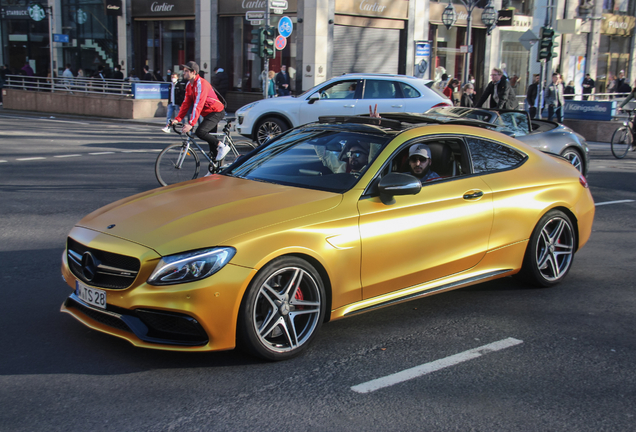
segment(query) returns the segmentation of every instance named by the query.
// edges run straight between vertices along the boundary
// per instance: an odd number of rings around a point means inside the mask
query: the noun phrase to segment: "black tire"
[[[585,171],[584,161],[582,156],[580,152],[575,149],[570,147],[565,150],[561,155],[565,158],[569,160],[572,165],[581,173],[583,174]]]
[[[256,130],[256,141],[259,145],[289,129],[287,125],[281,120],[273,117],[268,117],[259,123]]]
[[[251,282],[242,301],[237,324],[237,338],[238,346],[249,354],[271,361],[285,360],[301,354],[307,347],[318,332],[324,320],[326,299],[322,280],[314,267],[304,260],[296,257],[282,257],[272,261],[261,270]]]
[[[613,154],[616,158],[620,159],[624,158],[627,153],[631,148],[633,143],[633,138],[631,132],[627,126],[624,126],[617,129],[613,134],[611,140],[611,150]]]
[[[564,213],[558,210],[551,210],[542,217],[534,229],[527,247],[520,276],[528,284],[539,287],[549,287],[557,284],[564,279],[571,267],[577,242],[576,231],[569,217]]]
[[[177,162],[184,148],[182,144],[175,144],[167,147],[158,155],[155,165],[155,170],[156,178],[162,186],[165,186],[197,178],[199,171],[200,164],[198,156],[194,150],[190,149],[182,163],[181,167],[177,168]]]

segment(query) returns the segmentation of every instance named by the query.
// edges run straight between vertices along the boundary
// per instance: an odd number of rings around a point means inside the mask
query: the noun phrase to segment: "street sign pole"
[[[269,56],[265,56],[264,75],[265,75],[264,80],[264,86],[263,93],[264,99],[268,99],[269,81]],[[267,0],[265,15],[265,28],[270,27],[270,0]]]

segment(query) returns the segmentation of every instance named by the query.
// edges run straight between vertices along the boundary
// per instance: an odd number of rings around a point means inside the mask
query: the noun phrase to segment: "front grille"
[[[241,125],[242,125],[243,121],[244,117],[243,119],[243,116],[238,116],[238,124]]]
[[[140,268],[140,261],[136,258],[95,249],[86,246],[76,241],[69,237],[67,241],[67,259],[71,272],[80,280],[93,286],[111,289],[125,289],[132,285]],[[94,275],[90,280],[85,275],[85,270],[82,264],[82,259],[87,252],[92,256],[92,260],[94,264]]]
[[[105,325],[128,332],[133,332],[126,323],[124,323],[122,319],[117,316],[85,306],[71,297],[66,300],[65,304],[67,308],[74,308],[90,318]]]

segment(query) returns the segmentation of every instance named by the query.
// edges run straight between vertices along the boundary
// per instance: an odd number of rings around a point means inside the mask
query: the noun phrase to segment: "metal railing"
[[[95,94],[106,95],[104,94],[132,97],[132,90],[131,86],[132,82],[156,83],[157,82],[119,80],[84,77],[64,77],[56,78],[32,76],[14,75],[7,75],[4,87],[13,89],[46,92],[61,92]]]

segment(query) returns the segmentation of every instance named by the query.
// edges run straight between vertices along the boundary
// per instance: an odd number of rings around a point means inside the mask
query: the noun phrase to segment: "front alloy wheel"
[[[275,137],[288,129],[286,125],[282,121],[278,119],[273,117],[269,117],[259,124],[257,129],[256,140],[258,143],[260,145]]]
[[[576,244],[576,234],[572,223],[567,215],[557,210],[552,210],[543,216],[535,228],[526,252],[522,272],[526,276],[526,280],[531,284],[542,287],[547,287],[557,284],[567,275],[573,260]]]
[[[304,350],[320,328],[324,317],[325,297],[322,281],[315,268],[302,259],[294,257],[285,257],[275,260],[264,268],[251,283],[242,304],[239,319],[239,345],[251,354],[269,360],[283,360],[296,356]]]

